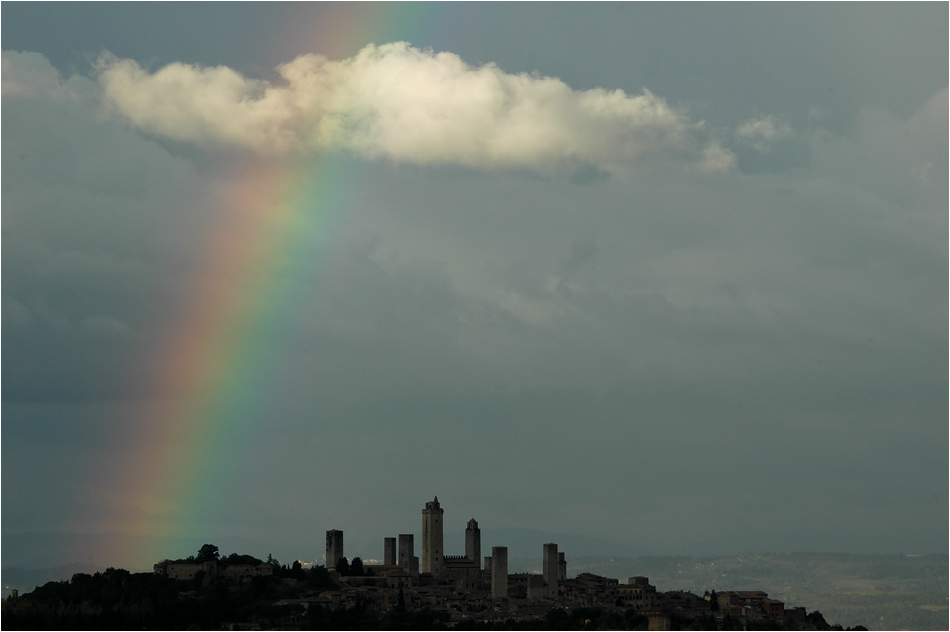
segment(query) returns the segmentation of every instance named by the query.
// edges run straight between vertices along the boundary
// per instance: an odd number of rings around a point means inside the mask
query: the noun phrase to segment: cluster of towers
[[[421,572],[426,573],[437,579],[456,581],[477,581],[483,577],[481,562],[481,538],[477,520],[469,519],[465,532],[465,556],[445,556],[443,544],[443,510],[436,496],[433,501],[425,503],[422,513],[422,555]],[[528,589],[548,597],[556,597],[558,584],[566,579],[566,564],[563,553],[559,553],[557,544],[550,543],[543,546],[543,573],[529,582]],[[415,556],[413,534],[400,534],[398,538],[398,557],[395,537],[385,537],[383,566],[398,566],[416,577],[420,572],[419,558]],[[508,585],[508,549],[503,546],[492,547],[492,556],[484,558],[484,571],[491,576],[491,591],[494,598],[507,597]],[[328,570],[335,569],[343,555],[343,532],[338,530],[328,530],[326,544],[326,566]]]
[[[470,566],[480,570],[480,532],[477,521],[471,519],[468,523],[465,534],[466,555],[461,557],[445,557],[443,543],[443,510],[436,496],[433,501],[426,503],[422,513],[422,556],[421,571],[440,578],[446,574],[447,567]],[[384,537],[384,556],[383,565],[388,566],[400,566],[416,576],[420,572],[419,559],[414,552],[414,534],[400,534],[398,538],[398,563],[397,559],[396,537]],[[338,530],[328,530],[327,534],[326,547],[326,564],[328,569],[334,569],[343,555],[343,532]],[[468,563],[460,564],[463,560]]]

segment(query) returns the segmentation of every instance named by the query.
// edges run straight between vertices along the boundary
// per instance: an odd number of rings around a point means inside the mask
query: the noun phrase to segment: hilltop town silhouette
[[[820,612],[807,612],[805,606],[789,606],[759,590],[732,590],[697,594],[679,590],[661,592],[644,576],[629,577],[626,582],[586,572],[569,578],[565,555],[554,542],[541,545],[542,573],[508,573],[508,547],[492,546],[490,556],[481,557],[481,532],[474,517],[466,523],[464,556],[444,555],[443,510],[436,496],[422,508],[421,562],[415,554],[413,533],[384,538],[382,563],[364,563],[359,557],[345,558],[343,531],[327,530],[325,564],[306,567],[298,560],[289,567],[270,557],[265,561],[236,553],[222,557],[216,545],[205,543],[194,557],[156,562],[152,573],[136,573],[114,568],[92,575],[77,572],[69,582],[50,582],[22,596],[15,590],[3,603],[3,629],[408,629],[451,629],[474,630],[511,629],[725,630],[842,630],[840,625],[829,626]]]
[[[554,542],[541,545],[542,573],[509,573],[507,546],[491,546],[491,555],[482,558],[480,529],[475,518],[469,520],[464,533],[465,556],[444,555],[443,510],[437,496],[422,508],[421,564],[415,553],[414,533],[384,538],[382,564],[369,564],[356,557],[349,561],[344,554],[344,531],[332,528],[326,532],[325,572],[330,588],[280,599],[274,605],[302,612],[296,623],[306,621],[305,614],[318,610],[337,613],[372,612],[376,618],[409,613],[428,613],[430,618],[414,619],[416,626],[423,623],[477,629],[481,626],[530,627],[541,625],[543,629],[587,627],[596,619],[598,629],[756,629],[797,630],[842,629],[828,624],[819,612],[808,613],[803,606],[789,606],[759,590],[720,591],[698,595],[685,591],[660,592],[643,576],[629,577],[626,582],[585,572],[568,579],[566,556]],[[206,586],[217,581],[248,582],[281,574],[280,565],[236,556],[224,561],[203,549],[198,558],[160,562],[153,567],[156,575],[183,582],[199,581]],[[298,562],[288,571],[299,578],[305,572]]]

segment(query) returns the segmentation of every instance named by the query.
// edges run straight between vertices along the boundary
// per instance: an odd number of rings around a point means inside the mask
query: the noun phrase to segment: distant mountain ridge
[[[52,581],[62,581],[70,579],[74,574],[81,573],[91,574],[105,570],[103,567],[80,563],[74,563],[68,565],[54,568],[36,569],[28,569],[18,566],[5,567],[1,570],[3,586],[2,597],[5,598],[11,594],[14,589],[18,590],[22,593],[31,591],[37,587]]]
[[[491,555],[491,546],[504,546],[508,548],[509,557],[536,557],[540,565],[543,543],[558,543],[558,551],[563,551],[567,555],[601,556],[620,555],[630,556],[643,553],[632,547],[604,539],[577,534],[560,534],[542,530],[521,528],[482,528],[481,533],[481,540],[483,547],[483,555]]]
[[[109,567],[122,567],[132,572],[152,571],[151,564],[142,568],[125,568],[123,560],[111,559],[115,549],[115,542],[125,538],[121,533],[69,533],[30,532],[22,533],[2,534],[2,561],[4,570],[14,566],[26,569],[60,568],[65,564],[76,563],[103,569]],[[194,551],[207,541],[194,538],[164,538],[146,536],[139,539],[140,546],[149,548],[153,542],[160,543],[169,550],[169,555],[174,555],[176,551]],[[268,552],[265,545],[259,541],[237,537],[214,538],[214,542],[224,552],[247,552],[265,556]]]
[[[3,534],[2,543],[2,560],[4,568],[16,566],[26,569],[56,568],[66,563],[76,562],[102,568],[123,566],[124,561],[111,559],[117,540],[123,538],[122,534],[106,533],[56,533],[30,532],[24,533]],[[493,529],[482,528],[483,555],[490,555],[492,546],[507,546],[511,557],[536,557],[540,560],[543,543],[557,542],[560,550],[576,555],[635,555],[643,553],[634,548],[603,539],[581,535],[560,534],[536,529],[512,528]],[[262,558],[273,552],[280,559],[306,559],[315,554],[318,562],[322,559],[323,549],[322,537],[308,546],[297,550],[285,544],[280,551],[261,541],[245,538],[208,536],[205,540],[190,538],[154,538],[170,556],[197,550],[202,544],[213,542],[224,552],[250,553]],[[377,548],[383,541],[379,537],[379,542],[348,544],[346,555],[369,559],[379,555]],[[458,554],[465,553],[460,532],[456,541],[446,543],[451,548],[455,544]],[[148,547],[152,544],[147,536],[140,539],[140,546]],[[125,568],[135,573],[152,569],[148,566],[143,568]],[[286,549],[290,549],[293,557],[289,557]]]

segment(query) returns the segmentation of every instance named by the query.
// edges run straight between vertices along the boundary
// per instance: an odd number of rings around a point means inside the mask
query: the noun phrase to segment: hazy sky
[[[39,566],[80,561],[142,569],[162,558],[189,555],[205,542],[263,557],[321,559],[326,529],[344,530],[347,556],[381,557],[383,537],[421,531],[421,507],[437,494],[446,512],[446,553],[462,554],[465,521],[479,520],[485,549],[530,535],[578,552],[662,554],[756,551],[946,552],[948,537],[948,56],[947,4],[925,4],[215,4],[2,3],[2,564]]]

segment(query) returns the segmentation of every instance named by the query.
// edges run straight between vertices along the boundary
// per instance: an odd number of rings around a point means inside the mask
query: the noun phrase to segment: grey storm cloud
[[[328,165],[339,167],[338,196],[299,207],[293,249],[274,249],[278,264],[260,271],[273,294],[260,302],[266,320],[235,334],[257,352],[247,363],[250,384],[224,420],[248,432],[224,433],[216,448],[236,457],[213,472],[239,493],[215,495],[215,516],[193,526],[187,538],[243,538],[241,552],[289,559],[319,557],[322,529],[344,528],[349,554],[374,556],[385,534],[417,531],[420,505],[437,493],[450,520],[597,538],[620,550],[652,554],[746,550],[940,551],[946,545],[947,72],[917,50],[944,49],[918,27],[931,9],[845,6],[698,8],[704,19],[653,5],[537,8],[564,37],[534,36],[534,5],[441,5],[483,24],[471,39],[456,30],[420,49],[404,44],[368,46],[340,60],[283,48],[279,56],[254,38],[219,55],[226,30],[210,28],[223,14],[246,17],[244,5],[208,5],[201,39],[185,52],[179,46],[181,8],[136,3],[123,11],[167,12],[160,38],[147,18],[106,39],[97,30],[83,46],[39,28],[25,41],[18,23],[5,20],[4,43],[55,40],[43,53],[3,52],[3,516],[5,560],[39,566],[89,557],[85,539],[123,531],[109,516],[129,503],[115,468],[171,393],[149,379],[209,249],[209,238],[240,221],[227,201],[241,198],[250,171],[287,168],[305,176]],[[54,533],[68,552],[8,547],[12,535]],[[94,67],[48,51],[65,44],[100,60]],[[61,15],[14,2],[3,15],[35,11],[40,21]],[[235,277],[210,270],[207,287],[229,288]],[[574,40],[579,22],[606,37]],[[151,37],[143,52],[117,37]],[[869,27],[854,16],[886,13]],[[293,60],[267,75],[276,58]]]

